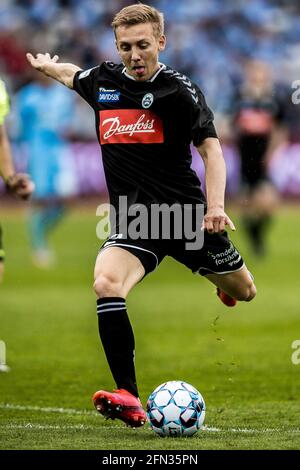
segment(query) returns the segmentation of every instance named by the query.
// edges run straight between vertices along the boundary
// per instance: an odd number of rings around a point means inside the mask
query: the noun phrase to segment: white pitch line
[[[88,416],[96,416],[98,412],[90,410],[81,410],[69,408],[41,407],[35,406],[4,403],[0,403],[0,409],[27,411],[34,411],[44,413],[53,413]],[[293,429],[277,428],[256,429],[246,428],[225,428],[209,427],[203,426],[203,431],[208,432],[213,432],[250,433],[280,433],[284,432],[291,433],[300,433],[300,429],[298,428]],[[0,429],[49,429],[95,429],[95,427],[80,424],[76,425],[44,425],[28,423],[25,425],[1,425]],[[124,429],[124,426],[105,426],[105,429]]]
[[[12,424],[4,425],[0,425],[0,430],[2,429],[7,430],[12,429],[12,430],[16,429],[31,430],[95,430],[97,426],[89,426],[80,424],[76,425],[46,425],[34,423],[29,423],[25,424],[20,424],[16,425]],[[280,429],[263,429],[259,430],[251,429],[240,429],[236,428],[230,429],[225,429],[205,427],[204,430],[206,432],[217,432],[248,433],[254,433],[283,432],[284,430]],[[105,429],[125,429],[124,426],[105,426],[104,430]],[[292,430],[286,430],[284,432],[293,433],[300,433],[300,429],[296,429]]]
[[[94,430],[95,428],[94,426],[78,425],[45,425],[34,423],[29,423],[22,425],[20,424],[16,425],[12,424],[4,425],[0,425],[0,429],[6,429],[4,430],[14,429],[39,430]]]
[[[49,413],[56,413],[76,415],[94,415],[94,417],[97,413],[96,411],[88,410],[83,410],[63,408],[45,407],[32,406],[28,405],[23,405],[4,403],[0,403],[0,409],[8,409],[24,411],[33,411]]]
[[[295,428],[295,429],[273,428],[260,429],[240,428],[222,428],[208,427],[204,426],[202,430],[204,431],[213,432],[221,432],[242,433],[280,433],[284,432],[293,433],[300,433],[300,429]]]

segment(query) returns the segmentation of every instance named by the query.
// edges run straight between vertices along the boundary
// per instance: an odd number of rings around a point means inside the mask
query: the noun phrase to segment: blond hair
[[[162,13],[153,7],[142,3],[138,3],[125,7],[116,14],[111,24],[113,28],[116,37],[116,31],[117,27],[122,26],[129,26],[138,24],[143,23],[151,23],[153,26],[154,36],[159,37],[164,34],[164,17]]]

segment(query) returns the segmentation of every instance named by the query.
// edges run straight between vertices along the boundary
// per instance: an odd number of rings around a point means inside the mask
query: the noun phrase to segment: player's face
[[[159,52],[164,50],[166,41],[165,36],[156,37],[151,23],[145,23],[129,26],[119,26],[116,30],[116,44],[120,57],[126,68],[127,73],[137,80],[140,81],[146,81],[159,69],[158,58]]]

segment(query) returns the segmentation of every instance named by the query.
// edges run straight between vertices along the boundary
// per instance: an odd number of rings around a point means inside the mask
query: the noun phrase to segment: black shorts
[[[128,238],[123,239],[121,234],[114,235],[105,241],[100,250],[101,251],[113,246],[119,247],[128,251],[137,257],[141,262],[145,270],[145,275],[156,269],[165,256],[170,256],[188,268],[194,273],[198,273],[203,276],[214,273],[219,274],[225,274],[240,270],[244,266],[244,262],[241,256],[228,237],[227,232],[220,234],[209,234],[205,231],[204,238],[204,243],[202,248],[198,250],[186,250],[186,240],[163,240],[143,239],[133,240]]]
[[[238,148],[241,159],[240,166],[242,185],[250,191],[255,189],[261,182],[268,181],[267,169],[265,159],[266,154],[269,144],[270,139],[268,135],[264,136],[264,135],[246,135],[240,137],[238,141]]]
[[[5,253],[3,248],[2,239],[2,229],[0,224],[0,261],[3,261],[5,257]]]

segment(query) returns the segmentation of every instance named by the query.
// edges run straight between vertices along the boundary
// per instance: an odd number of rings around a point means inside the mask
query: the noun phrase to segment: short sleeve
[[[195,146],[200,145],[206,138],[210,137],[217,138],[217,134],[213,123],[214,117],[213,113],[206,103],[205,97],[199,88],[195,84],[191,84],[191,86],[184,89],[183,95],[185,112],[184,114],[190,129],[190,134],[191,140]]]
[[[75,73],[73,84],[73,89],[93,108],[95,104],[94,92],[95,88],[97,85],[97,79],[99,72],[100,65],[95,67],[84,71],[79,71]]]
[[[6,116],[9,112],[10,107],[9,104],[9,96],[8,96],[4,82],[1,79],[0,81],[0,124],[1,126],[4,122]]]

